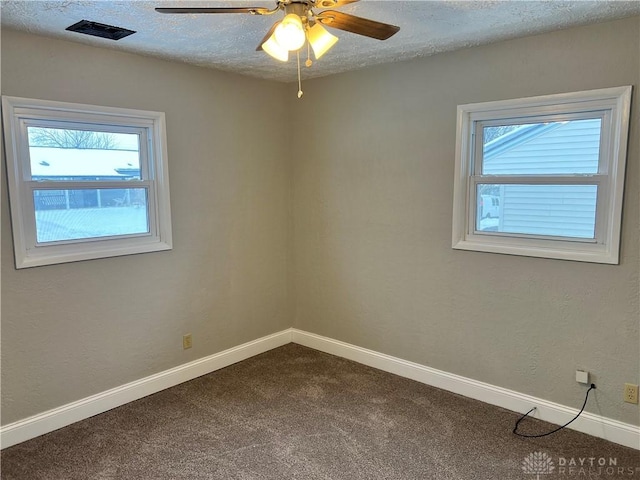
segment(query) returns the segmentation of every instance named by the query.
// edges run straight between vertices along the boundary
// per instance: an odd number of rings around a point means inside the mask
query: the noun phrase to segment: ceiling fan
[[[285,17],[271,27],[257,47],[256,51],[263,50],[277,60],[288,61],[289,52],[295,52],[298,59],[298,81],[300,86],[299,52],[306,44],[308,55],[305,65],[311,67],[310,50],[313,50],[316,60],[326,53],[339,39],[327,31],[322,25],[380,40],[387,40],[401,29],[397,26],[383,23],[328,9],[338,7],[356,2],[360,0],[277,0],[275,8],[271,9],[263,7],[189,7],[155,8],[157,12],[167,14],[200,14],[245,13],[256,15],[271,15],[280,11],[284,11]],[[318,13],[314,12],[314,8],[323,10]],[[299,87],[298,98],[303,95]]]

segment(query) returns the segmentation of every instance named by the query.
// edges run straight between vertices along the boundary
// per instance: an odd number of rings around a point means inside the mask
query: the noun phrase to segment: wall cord
[[[519,426],[520,422],[536,409],[536,407],[534,407],[526,413],[519,418],[516,422],[512,433],[521,437],[530,438],[537,438],[547,436],[552,434],[566,427],[574,421],[581,415],[585,408],[587,403],[590,391],[596,388],[595,384],[592,383],[586,393],[585,399],[582,407],[576,416],[571,420],[565,424],[549,432],[541,434],[534,435],[524,434],[517,431]]]

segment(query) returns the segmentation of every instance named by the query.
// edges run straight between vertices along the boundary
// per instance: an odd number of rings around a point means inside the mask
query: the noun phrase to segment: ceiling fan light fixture
[[[318,23],[315,23],[308,31],[308,40],[314,52],[315,58],[318,59],[322,56],[338,41],[338,37],[334,36]]]
[[[282,21],[275,29],[273,36],[279,45],[289,51],[295,51],[300,49],[304,45],[306,38],[305,32],[302,23],[301,18],[296,14],[292,13],[286,15]]]
[[[279,61],[286,62],[288,61],[288,50],[280,45],[277,41],[274,34],[272,34],[267,41],[262,44],[262,49],[268,54]]]

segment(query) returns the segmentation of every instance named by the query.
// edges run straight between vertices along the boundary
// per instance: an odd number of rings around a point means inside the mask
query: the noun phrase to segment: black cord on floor
[[[549,432],[542,434],[534,435],[522,434],[517,431],[518,426],[523,419],[527,417],[530,413],[536,409],[536,406],[530,410],[518,419],[515,425],[513,430],[513,434],[523,437],[530,438],[537,438],[547,436],[552,434],[564,428],[570,424],[577,419],[584,410],[586,406],[588,400],[589,392],[597,387],[592,383],[586,393],[585,399],[582,408],[574,418],[565,424]]]

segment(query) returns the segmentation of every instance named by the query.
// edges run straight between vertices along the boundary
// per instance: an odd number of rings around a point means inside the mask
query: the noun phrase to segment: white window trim
[[[7,96],[3,96],[2,101],[7,172],[16,268],[24,268],[93,259],[160,251],[172,249],[172,237],[166,137],[165,113],[129,109],[77,104]],[[148,186],[149,191],[148,206],[150,233],[141,235],[127,235],[95,238],[44,245],[37,245],[35,239],[35,214],[29,170],[29,155],[24,122],[33,120],[64,121],[128,128],[132,127],[146,131],[147,143],[140,148],[148,149],[148,162],[141,166],[144,178],[134,186]],[[97,183],[69,182],[55,182],[56,189],[89,186],[95,187]],[[109,182],[100,182],[99,186],[104,186]]]
[[[454,189],[452,243],[454,249],[610,264],[618,264],[621,226],[621,219],[631,101],[632,86],[624,86],[603,89],[499,101],[461,105],[457,108],[456,156]],[[590,176],[591,183],[599,185],[598,202],[596,209],[596,241],[561,240],[552,238],[494,233],[480,233],[475,231],[475,185],[479,179],[474,174],[473,129],[476,122],[482,120],[519,119],[529,116],[575,114],[604,110],[608,115],[609,135],[601,141],[601,152],[603,156],[598,174]],[[577,180],[579,176],[569,175],[563,180],[569,183]],[[547,183],[559,183],[560,175],[554,175]],[[544,176],[540,176],[535,180],[527,175],[527,183],[541,180]],[[516,183],[519,179],[514,175],[507,180]],[[492,176],[482,175],[484,183]]]

